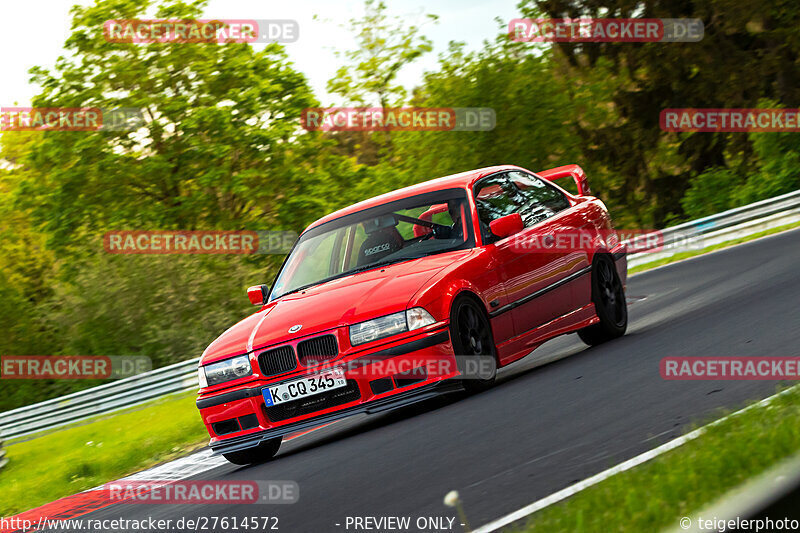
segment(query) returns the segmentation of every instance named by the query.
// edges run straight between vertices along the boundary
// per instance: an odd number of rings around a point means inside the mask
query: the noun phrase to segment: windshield
[[[271,300],[292,292],[356,272],[387,264],[472,246],[474,246],[465,189],[447,189],[411,197],[372,208],[331,221],[306,232],[302,235],[285,262],[277,278],[270,297]]]

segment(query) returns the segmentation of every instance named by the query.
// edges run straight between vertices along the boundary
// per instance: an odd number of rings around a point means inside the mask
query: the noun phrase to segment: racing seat
[[[362,244],[359,250],[357,262],[357,266],[360,266],[379,261],[383,258],[401,249],[405,241],[394,226],[389,226],[372,232]]]

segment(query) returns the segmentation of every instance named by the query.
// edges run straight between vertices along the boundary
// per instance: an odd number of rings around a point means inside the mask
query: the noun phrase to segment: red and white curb
[[[65,520],[79,517],[115,504],[119,504],[119,501],[110,501],[107,494],[100,486],[80,493],[65,497],[44,505],[4,519],[6,524],[20,524],[27,520],[35,526],[30,530],[0,527],[0,533],[14,533],[26,531],[34,531],[42,518],[51,521]],[[211,449],[204,449],[200,451],[117,480],[116,482],[133,481],[180,481],[223,466],[234,466],[221,456],[213,456]],[[292,434],[284,439],[284,443],[309,434],[335,423],[333,422],[312,429]]]

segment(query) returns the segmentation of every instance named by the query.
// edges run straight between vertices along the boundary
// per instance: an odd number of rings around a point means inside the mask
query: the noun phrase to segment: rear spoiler
[[[586,196],[591,194],[590,189],[586,175],[583,169],[578,164],[571,164],[539,172],[539,176],[550,181],[555,181],[567,177],[572,177],[576,184],[579,196]]]

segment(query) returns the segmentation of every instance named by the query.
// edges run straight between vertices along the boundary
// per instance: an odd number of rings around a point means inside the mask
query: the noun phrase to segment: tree
[[[45,132],[27,161],[35,172],[23,185],[20,197],[32,208],[36,221],[45,225],[55,247],[78,241],[102,228],[205,229],[269,229],[277,219],[277,208],[287,185],[293,178],[293,169],[287,162],[302,110],[316,104],[304,76],[292,69],[281,45],[271,44],[258,53],[247,43],[169,43],[135,44],[107,42],[102,33],[106,20],[141,18],[152,3],[129,0],[110,2],[99,0],[93,6],[73,8],[73,31],[65,46],[73,53],[72,59],[60,58],[53,73],[37,67],[31,71],[43,90],[34,100],[35,107],[65,107],[140,108],[145,124],[135,131]],[[155,6],[156,18],[197,19],[205,3],[167,0]]]
[[[328,81],[328,91],[341,96],[346,104],[365,107],[377,106],[383,108],[402,106],[406,101],[407,93],[404,87],[395,80],[402,69],[432,49],[431,41],[420,33],[420,26],[410,25],[401,17],[389,17],[384,1],[365,0],[365,17],[350,19],[350,25],[355,35],[357,48],[347,51],[337,51],[336,55],[348,62],[337,70],[336,76]],[[392,133],[356,132],[339,132],[326,135],[336,140],[335,153],[355,156],[357,161],[372,166],[377,165],[380,161],[389,162],[392,158]],[[435,22],[439,19],[437,15],[426,15],[427,20]]]
[[[346,52],[337,52],[337,56],[343,58],[350,63],[339,68],[335,77],[328,81],[328,90],[343,97],[347,102],[362,106],[377,105],[384,108],[403,104],[407,95],[404,87],[396,82],[396,78],[401,69],[432,49],[431,41],[427,37],[420,35],[420,26],[408,25],[401,17],[389,17],[386,12],[386,4],[382,1],[366,0],[364,18],[349,20],[356,37],[357,48]],[[427,19],[433,21],[439,20],[436,15],[427,15]]]
[[[466,53],[463,44],[452,42],[447,53],[442,55],[436,71],[427,73],[423,84],[416,89],[412,104],[416,106],[492,108],[495,112],[496,126],[490,131],[455,131],[399,132],[394,139],[398,161],[397,166],[402,169],[407,183],[417,182],[443,175],[486,166],[511,163],[538,170],[577,161],[578,153],[577,139],[569,127],[572,109],[560,83],[555,79],[549,52],[535,53],[520,43],[512,43],[503,34],[493,43],[486,42],[480,51]]]
[[[619,174],[622,182],[615,202],[627,204],[641,224],[658,226],[682,216],[680,202],[692,178],[709,168],[727,166],[726,154],[737,154],[736,161],[744,166],[734,173],[746,176],[754,171],[752,149],[746,134],[724,133],[678,134],[662,132],[659,127],[659,111],[668,108],[688,108],[755,107],[760,98],[768,97],[793,106],[800,96],[797,67],[800,45],[794,30],[800,21],[800,6],[778,0],[734,4],[726,0],[699,0],[690,2],[617,0],[530,0],[522,7],[525,15],[534,17],[543,13],[552,18],[602,17],[613,18],[701,18],[706,26],[703,41],[691,43],[556,43],[556,60],[576,84],[599,75],[613,81],[613,88],[609,99],[600,99],[596,105],[612,105],[619,117],[614,121],[597,123],[580,115],[576,121],[576,130],[587,147],[586,156]]]

